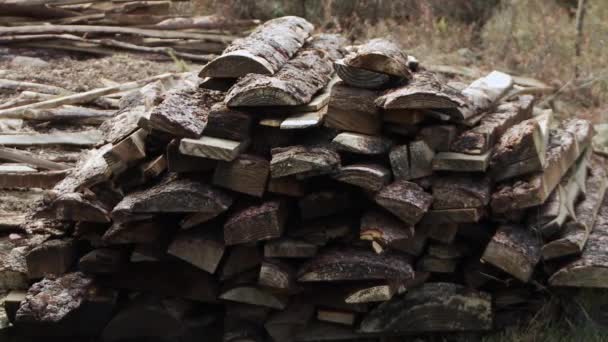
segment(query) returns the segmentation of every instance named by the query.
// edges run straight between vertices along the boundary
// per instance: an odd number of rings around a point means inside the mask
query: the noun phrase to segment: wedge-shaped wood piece
[[[528,282],[533,274],[535,268],[541,257],[541,252],[542,240],[530,230],[524,227],[517,225],[504,225],[499,227],[493,238],[487,246],[481,259],[499,268],[523,282]]]
[[[411,290],[402,297],[395,297],[391,300],[381,304],[370,312],[361,322],[360,331],[366,333],[411,333],[473,331],[486,331],[492,329],[493,322],[492,303],[492,297],[487,293],[469,289],[461,285],[449,283],[427,283],[421,287]]]
[[[407,224],[412,225],[416,224],[422,217],[426,211],[430,208],[432,200],[432,196],[424,191],[421,187],[414,183],[400,180],[388,185],[378,192],[374,198],[375,202],[391,212]]]
[[[314,95],[330,81],[332,73],[332,56],[337,54],[341,57],[341,47],[347,41],[342,37],[335,34],[323,34],[313,37],[293,58],[288,61],[273,75],[249,74],[239,79],[235,85],[231,87],[226,96],[226,104],[231,107],[295,106],[302,105],[310,102]]]
[[[491,73],[474,81],[463,90],[462,93],[468,100],[468,105],[459,108],[459,111],[463,120],[466,120],[481,114],[491,108],[499,100],[508,93],[508,92],[513,86],[513,80],[510,75],[497,71],[492,71]]]
[[[224,50],[223,54],[206,65],[200,73],[200,77],[238,78],[251,73],[272,75],[280,69],[303,45],[315,27],[303,18],[287,16],[270,20],[259,26],[247,37],[235,40]]]
[[[258,278],[258,284],[280,292],[287,292],[294,291],[295,287],[295,273],[291,266],[286,263],[276,260],[267,260],[262,262]]]
[[[392,141],[381,136],[372,136],[363,134],[347,132],[339,133],[333,140],[332,143],[336,148],[336,150],[367,155],[376,155],[388,153],[388,152],[392,145]]]
[[[206,89],[179,89],[171,92],[165,96],[163,101],[150,111],[149,128],[155,129],[167,132],[179,137],[198,138],[202,133],[207,123],[209,112],[214,104],[221,102],[224,98],[224,93]]]
[[[268,160],[257,156],[242,154],[234,160],[230,162],[219,162],[215,170],[213,177],[213,184],[222,187],[238,192],[258,197],[262,197],[265,191],[268,178],[270,171],[270,164]]]
[[[78,191],[106,181],[111,177],[112,173],[106,161],[102,156],[113,147],[110,143],[95,150],[92,150],[82,155],[75,166],[69,174],[53,188],[53,191],[59,194],[61,193]]]
[[[131,262],[110,277],[105,277],[99,281],[104,285],[112,288],[125,289],[152,293],[165,297],[176,297],[205,302],[217,302],[217,282],[210,274],[190,264],[180,260],[170,259],[172,260]]]
[[[250,139],[250,132],[252,125],[252,116],[248,113],[241,112],[227,107],[222,103],[216,103],[210,110],[207,119],[207,123],[203,131],[203,135],[213,137],[231,140],[242,141]]]
[[[209,77],[205,77],[200,81],[199,86],[201,88],[225,92],[229,90],[234,84],[238,80],[235,78],[229,78]]]
[[[0,134],[0,145],[7,146],[41,146],[58,145],[81,146],[96,146],[102,141],[102,137],[99,131],[95,130],[79,132],[46,133],[35,133],[13,134]]]
[[[395,76],[400,78],[409,79],[413,76],[408,66],[408,56],[397,44],[389,40],[381,38],[377,38],[371,40],[364,44],[357,47],[356,52],[347,56],[343,61],[346,65],[384,74]]]
[[[109,150],[103,156],[114,175],[122,173],[129,167],[146,157],[145,140],[148,133],[145,129],[139,129],[116,144]]]
[[[78,263],[78,269],[88,274],[111,274],[119,271],[122,267],[128,263],[129,256],[127,250],[116,248],[96,248],[81,257]]]
[[[493,177],[497,180],[502,180],[515,177],[534,172],[542,171],[545,165],[545,157],[548,140],[548,133],[550,121],[548,118],[545,120],[535,118],[526,120],[512,127],[506,131],[494,148],[491,160],[491,164]],[[541,122],[545,127],[541,128]]]
[[[54,198],[48,209],[50,213],[54,213],[56,219],[62,220],[73,221],[98,222],[103,223],[110,222],[111,218],[107,206],[102,203],[97,199],[86,196],[81,193],[73,192],[75,193],[65,193]]]
[[[358,88],[373,89],[380,89],[390,85],[395,82],[396,77],[383,73],[372,71],[357,67],[347,65],[344,60],[338,60],[334,62],[334,70],[343,82],[350,86]]]
[[[332,309],[326,309],[322,308],[317,310],[317,320],[322,322],[326,322],[344,325],[349,326],[353,326],[356,318],[356,313],[342,310]]]
[[[288,117],[281,122],[280,127],[281,130],[297,130],[311,128],[320,126],[324,121],[325,116],[327,112],[327,106],[325,106],[320,109],[312,111],[293,114]]]
[[[372,251],[356,249],[330,249],[319,254],[303,266],[298,272],[298,281],[303,282],[336,281],[356,280],[401,279],[405,280],[413,277],[413,271],[410,262],[410,258],[404,254],[392,253],[377,254]]]
[[[209,273],[214,274],[224,254],[225,247],[221,238],[215,235],[211,232],[197,230],[197,231],[190,230],[179,232],[168,247],[167,253],[185,261]]]
[[[181,140],[179,148],[180,153],[191,156],[200,157],[216,160],[231,161],[238,157],[249,145],[247,141],[236,141],[205,136],[198,139],[193,139],[185,138]]]
[[[454,209],[475,208],[484,207],[489,204],[491,196],[491,183],[488,177],[475,178],[470,175],[454,174],[444,175],[438,176],[432,181],[433,209]]]
[[[337,173],[332,177],[335,179],[342,182],[354,185],[373,192],[378,191],[390,182],[391,178],[391,171],[383,166],[378,164],[354,164],[341,167]]]
[[[216,167],[218,161],[207,158],[198,157],[182,154],[179,150],[180,141],[176,139],[169,143],[166,154],[167,162],[167,167],[170,172],[186,173],[193,172],[201,172],[212,170]]]
[[[434,151],[427,145],[425,141],[421,140],[416,140],[418,141],[413,141],[408,144],[409,156],[409,167],[410,165],[409,177],[412,179],[416,179],[429,176],[433,173],[432,163],[434,159]]]
[[[590,234],[595,224],[596,219],[606,193],[608,185],[608,180],[603,162],[595,163],[591,170],[591,174],[587,181],[586,187],[590,190],[582,201],[575,206],[574,213],[575,219],[567,223],[564,229],[555,240],[549,242],[542,247],[543,259],[551,259],[566,256],[582,254]]]
[[[416,248],[411,249],[405,248],[408,246],[416,247],[417,244],[411,242],[415,239],[413,227],[405,224],[389,214],[378,211],[369,211],[362,216],[361,220],[359,237],[362,240],[372,241],[380,245],[382,249],[389,249],[393,248],[413,255],[417,255]]]
[[[608,263],[606,259],[606,242],[608,239],[608,196],[604,196],[599,212],[593,226],[593,229],[588,238],[583,251],[579,258],[567,264],[552,275],[549,279],[549,285],[556,286],[594,288],[604,288],[608,287],[606,280],[608,276]]]
[[[46,277],[60,276],[67,272],[77,259],[77,253],[75,241],[71,239],[65,239],[63,240],[55,239],[46,241],[40,245],[36,246],[27,253],[26,257],[28,276],[31,280]]]
[[[287,207],[282,201],[274,200],[258,205],[250,206],[235,212],[228,218],[224,225],[224,237],[226,245],[232,245],[271,239],[280,237],[282,235],[287,217]]]
[[[493,111],[484,116],[480,121],[478,125],[460,134],[451,145],[451,151],[470,154],[483,154],[493,147],[494,145],[507,130],[520,122],[531,118],[534,101],[534,97],[529,95],[519,96],[517,101],[505,103],[500,105]]]
[[[398,292],[398,286],[394,283],[388,282],[385,284],[373,285],[367,286],[363,286],[351,292],[345,299],[345,303],[365,303],[384,302],[389,300]]]
[[[366,134],[372,135],[380,133],[382,124],[382,120],[380,110],[376,106],[374,102],[378,95],[377,91],[352,87],[339,83],[333,86],[326,116],[325,117],[325,125],[336,129]]]
[[[335,172],[340,166],[340,156],[334,151],[324,148],[320,148],[300,146],[291,146],[291,147],[272,149],[272,159],[270,165],[271,178],[278,178],[293,175],[303,176],[318,175]]]
[[[432,170],[437,171],[471,172],[486,172],[490,163],[491,153],[489,151],[484,154],[478,155],[471,155],[462,153],[450,152],[441,152],[435,155],[432,162]]]
[[[247,286],[240,286],[229,289],[220,294],[219,298],[224,300],[261,306],[268,307],[275,309],[282,310],[286,308],[288,300],[287,296],[282,294],[277,294],[265,289],[255,286]]]
[[[589,122],[581,119],[574,119],[563,124],[564,130],[558,129],[551,132],[549,147],[547,153],[546,164],[543,172],[531,175],[524,179],[506,183],[502,185],[493,193],[491,205],[494,212],[499,213],[532,207],[543,203],[560,182],[562,178],[578,158],[593,132]],[[575,130],[585,133],[575,136],[566,130]]]
[[[308,303],[305,303],[301,301],[297,301],[292,303],[283,311],[277,312],[272,314],[265,323],[264,326],[269,335],[276,341],[282,341],[289,342],[294,341],[296,332],[302,330],[312,318],[314,314],[314,306]]]
[[[314,244],[305,241],[289,238],[282,238],[269,241],[264,244],[264,256],[267,258],[309,258],[313,257],[317,254],[318,246]]]
[[[112,216],[115,220],[123,214],[134,213],[147,213],[196,212],[219,213],[226,211],[232,203],[232,197],[221,190],[194,180],[184,179],[176,179],[172,177],[168,177],[158,184],[147,189],[134,192],[127,195],[112,211]]]

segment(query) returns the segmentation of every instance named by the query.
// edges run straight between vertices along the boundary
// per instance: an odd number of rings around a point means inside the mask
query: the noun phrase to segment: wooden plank
[[[183,138],[180,142],[179,151],[183,154],[191,156],[208,158],[209,159],[225,161],[232,161],[240,155],[248,146],[248,141],[236,141],[205,136],[198,139]]]
[[[256,205],[250,206],[235,212],[228,218],[224,225],[224,237],[226,245],[232,245],[277,238],[282,235],[285,225],[287,217],[287,209],[284,203],[277,200],[266,202],[260,205]]]
[[[337,83],[332,89],[327,113],[325,119],[325,125],[331,127],[342,130],[372,135],[380,133],[382,123],[381,114],[374,102],[379,94],[375,91],[357,88],[347,86],[341,83]]]
[[[258,284],[264,287],[280,292],[293,292],[295,288],[295,272],[289,264],[276,260],[266,260],[262,262],[258,278]]]
[[[367,155],[387,154],[392,145],[392,141],[390,139],[379,136],[372,136],[358,133],[344,132],[337,135],[332,141],[332,145],[336,147],[337,150],[342,151]]]
[[[199,77],[221,77],[238,78],[250,73],[271,75],[278,71],[304,44],[306,39],[311,35],[314,26],[301,17],[288,16],[270,20],[259,26],[246,38],[236,40],[224,50],[223,54],[206,65],[200,73]],[[274,39],[278,34],[283,38],[278,41]]]
[[[408,66],[408,56],[397,44],[389,40],[381,38],[376,38],[369,41],[362,45],[358,46],[355,53],[349,55],[343,60],[346,65],[354,67],[407,79],[411,78],[412,74]]]
[[[391,212],[407,224],[414,225],[420,220],[426,211],[430,208],[432,200],[432,196],[424,191],[423,189],[414,183],[399,180],[388,185],[377,193],[374,198],[375,202]]]
[[[44,159],[39,157],[35,154],[24,150],[13,149],[0,147],[0,159],[6,160],[14,162],[23,163],[48,170],[54,170],[56,171],[69,169],[71,166],[63,163],[59,163]]]
[[[252,155],[241,155],[231,162],[219,162],[215,169],[212,182],[215,185],[257,197],[262,197],[265,193],[267,181],[270,171],[270,163],[266,159]]]
[[[404,297],[396,297],[385,303],[381,304],[370,312],[362,321],[359,330],[365,333],[389,333],[393,334],[412,333],[445,332],[480,331],[486,331],[491,330],[493,325],[492,302],[491,296],[487,293],[469,289],[461,285],[449,283],[429,283],[407,292]]]
[[[67,132],[42,134],[38,133],[24,134],[4,134],[0,135],[0,145],[9,146],[39,146],[60,145],[83,146],[94,146],[101,142],[102,137],[99,131],[95,130],[89,130],[91,131],[79,132]]]
[[[435,155],[432,162],[432,169],[435,171],[471,172],[484,172],[489,168],[491,152],[489,151],[481,155],[471,155],[453,152],[441,152]]]

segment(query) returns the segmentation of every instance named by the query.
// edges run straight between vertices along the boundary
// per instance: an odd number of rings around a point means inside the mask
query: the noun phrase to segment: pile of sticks
[[[228,19],[217,15],[205,16],[180,16],[171,14],[174,1],[164,0],[141,1],[135,0],[88,1],[84,0],[0,0],[0,45],[7,45],[15,47],[46,48],[72,51],[98,55],[109,55],[122,51],[155,55],[159,54],[194,61],[207,62],[220,52],[241,33],[259,24],[257,20]]]
[[[15,289],[5,300],[6,315],[21,334],[101,337],[106,342],[162,337],[168,340],[255,341],[385,340],[386,336],[454,332],[487,332],[537,314],[549,287],[606,287],[608,216],[606,162],[589,148],[594,131],[588,121],[576,119],[554,123],[551,113],[534,107],[535,99],[521,90],[508,74],[495,71],[466,85],[447,80],[427,70],[393,42],[380,38],[349,48],[345,39],[335,34],[312,35],[313,26],[301,17],[283,17],[266,22],[245,38],[233,42],[223,54],[206,65],[196,86],[181,85],[167,92],[159,82],[142,87],[118,115],[101,124],[104,144],[83,157],[69,174],[46,194],[43,204],[6,240],[0,271],[0,288]]]

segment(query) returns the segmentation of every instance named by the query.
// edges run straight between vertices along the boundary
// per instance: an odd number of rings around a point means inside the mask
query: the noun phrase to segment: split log
[[[596,160],[591,170],[591,174],[586,183],[586,187],[590,190],[582,201],[575,206],[574,213],[574,220],[566,224],[565,228],[558,238],[544,245],[542,249],[543,258],[546,260],[560,257],[580,254],[585,250],[585,246],[589,237],[593,230],[599,210],[605,196],[608,185],[608,181],[605,169],[601,166],[604,164]]]
[[[374,102],[379,94],[375,91],[351,87],[339,83],[333,86],[327,112],[325,119],[325,125],[336,129],[354,132],[372,135],[380,133],[382,123],[381,114]]]
[[[81,193],[74,192],[72,193],[61,193],[56,197],[52,198],[52,202],[49,206],[48,211],[55,218],[59,220],[105,223],[110,222],[111,218],[110,217],[109,209],[106,205],[95,198],[81,194]],[[54,196],[55,187],[51,196]]]
[[[49,240],[40,245],[35,247],[28,252],[26,256],[28,275],[29,279],[37,279],[45,277],[60,276],[67,272],[74,263],[76,259],[76,246],[74,240]]]
[[[376,280],[401,279],[405,280],[413,278],[413,271],[410,262],[410,258],[403,254],[391,253],[377,254],[371,251],[360,250],[356,249],[332,249],[319,254],[303,266],[298,270],[298,281],[303,282],[335,281],[358,280]]]
[[[208,232],[192,231],[186,231],[178,234],[171,243],[168,248],[167,253],[185,261],[211,274],[215,273],[224,253],[225,248],[222,239]]]
[[[266,159],[252,155],[241,155],[231,162],[219,162],[215,170],[213,177],[213,184],[222,187],[238,192],[247,194],[258,197],[262,197],[266,189],[267,180],[270,172],[270,164]]]
[[[468,175],[453,174],[439,176],[434,179],[432,183],[433,205],[433,209],[457,209],[485,207],[489,204],[491,196],[491,181],[486,177],[479,179],[475,179]]]
[[[529,281],[537,264],[541,258],[541,242],[537,236],[530,230],[518,225],[504,225],[499,227],[496,233],[486,248],[481,259],[495,266],[525,283]]]
[[[228,290],[220,294],[219,298],[225,300],[267,307],[280,310],[284,310],[287,305],[287,299],[286,295],[276,294],[264,289],[253,286],[239,286]]]
[[[434,151],[422,140],[419,140],[408,143],[409,161],[409,175],[410,179],[416,179],[429,176],[433,173],[432,163],[434,159]]]
[[[11,290],[3,299],[3,304],[5,312],[9,322],[13,323],[14,325],[16,314],[21,304],[26,297],[27,292],[22,290]]]
[[[359,236],[360,239],[374,242],[379,245],[376,249],[377,252],[384,252],[384,249],[393,249],[405,252],[411,255],[419,255],[424,245],[420,248],[416,240],[413,227],[407,225],[388,214],[377,211],[371,211],[364,214],[361,220]]]
[[[252,117],[250,114],[237,111],[230,109],[222,104],[217,104],[211,107],[203,133],[206,136],[231,140],[242,141],[246,140],[250,138],[250,131],[252,124]]]
[[[564,124],[564,129],[573,129],[576,127],[578,132],[576,136],[567,131],[558,129],[551,134],[546,163],[545,167],[542,173],[535,174],[530,176],[525,179],[514,182],[501,185],[493,194],[491,204],[492,210],[497,213],[503,213],[507,211],[532,207],[544,203],[551,193],[557,186],[567,171],[575,162],[582,152],[581,149],[587,146],[590,136],[594,134],[589,122],[581,119],[576,119]]]
[[[290,60],[285,63],[273,76],[250,74],[239,79],[226,95],[226,104],[231,107],[295,106],[302,105],[309,103],[315,94],[329,83],[332,73],[332,55],[341,55],[340,49],[346,39],[336,34],[324,34],[313,37],[311,41]]]
[[[260,205],[256,205],[250,206],[236,212],[228,218],[224,226],[224,237],[226,245],[232,245],[277,238],[282,235],[285,225],[287,217],[287,210],[285,203],[276,200],[266,202]]]
[[[605,280],[606,278],[608,266],[606,262],[605,250],[608,228],[608,196],[604,196],[596,219],[593,225],[593,229],[589,235],[581,255],[578,259],[567,264],[552,275],[549,279],[549,285],[554,286],[576,287],[593,288],[606,288],[608,285]]]
[[[335,175],[331,176],[338,181],[354,185],[366,190],[373,191],[373,192],[378,191],[385,186],[391,181],[391,174],[390,170],[381,165],[375,164],[354,164],[341,167]]]
[[[153,108],[150,114],[149,124],[152,128],[167,132],[179,137],[197,138],[200,137],[205,128],[210,110],[214,104],[223,101],[224,93],[206,89],[178,89],[167,94],[162,102],[157,106]]]
[[[103,156],[108,150],[112,148],[112,144],[107,144],[96,150],[92,150],[82,155],[77,163],[69,174],[53,188],[53,191],[57,193],[66,193],[78,191],[90,187],[108,180],[111,176],[111,172],[109,167]]]
[[[421,235],[429,238],[443,243],[450,244],[454,242],[456,236],[459,232],[459,225],[455,223],[446,222],[440,223],[435,223],[431,224],[423,221],[417,228],[417,235]],[[426,221],[433,221],[433,219],[426,219]],[[422,220],[425,220],[424,216]],[[429,215],[432,217],[432,214]]]
[[[432,200],[432,196],[424,191],[423,189],[414,183],[403,181],[395,181],[382,189],[375,195],[374,200],[380,205],[394,214],[407,224],[412,225],[416,224],[422,217],[426,211],[430,208]]]
[[[339,76],[342,81],[348,85],[356,88],[373,89],[379,89],[384,88],[396,82],[394,78],[387,74],[350,66],[346,64],[344,60],[336,60],[333,65],[337,75]]]
[[[41,109],[31,109],[23,113],[23,119],[26,120],[52,122],[76,122],[89,125],[98,125],[111,118],[116,114],[116,110],[103,110],[91,108],[65,105],[57,108]]]
[[[301,218],[306,220],[329,216],[343,212],[352,208],[354,203],[351,200],[351,195],[347,192],[323,191],[319,191],[307,195],[299,199],[298,206]]]
[[[394,76],[405,79],[410,79],[412,74],[408,66],[408,58],[407,54],[403,52],[401,48],[393,42],[382,38],[377,38],[371,40],[364,44],[357,47],[356,52],[347,56],[344,60],[344,64],[349,66],[363,69],[375,72]]]
[[[118,143],[112,146],[112,148],[103,155],[111,171],[115,176],[123,172],[138,162],[146,157],[145,140],[149,132],[143,129],[139,129]]]
[[[403,297],[396,297],[389,301],[381,304],[369,313],[361,322],[360,331],[366,333],[411,333],[473,331],[486,331],[492,329],[493,320],[491,296],[487,293],[468,289],[460,285],[448,283],[430,283],[410,291]]]
[[[179,149],[180,141],[176,139],[167,146],[166,159],[167,157],[167,167],[170,172],[186,173],[195,172],[203,172],[212,170],[217,166],[218,161],[206,158],[191,156],[180,153]]]
[[[276,260],[265,260],[261,265],[258,280],[258,284],[276,291],[283,292],[293,292],[295,288],[294,270],[286,263]]]
[[[169,179],[155,186],[129,194],[119,203],[115,206],[112,212],[112,216],[115,221],[120,221],[121,217],[130,213],[143,214],[147,213],[196,212],[219,213],[226,211],[232,203],[232,198],[223,191],[199,182],[185,179]]]
[[[435,171],[471,172],[486,172],[490,164],[491,153],[489,151],[481,155],[471,155],[462,153],[450,152],[441,152],[435,155],[432,162],[432,169]]]
[[[339,215],[332,217],[326,217],[316,220],[306,221],[294,229],[288,230],[287,235],[292,238],[302,240],[320,247],[327,245],[330,241],[347,239],[352,230],[355,222],[347,215]]]
[[[128,255],[124,250],[109,248],[98,248],[93,250],[81,257],[78,263],[78,269],[88,274],[111,274],[119,271],[128,261]]]
[[[287,16],[267,21],[258,27],[247,37],[235,40],[224,50],[223,54],[206,65],[200,73],[200,77],[224,77],[238,78],[250,73],[257,74],[274,74],[302,47],[314,28],[312,24],[302,18]]]
[[[272,159],[270,163],[271,178],[278,178],[293,175],[300,177],[305,177],[309,175],[319,175],[333,172],[340,167],[340,156],[335,152],[331,150],[323,148],[311,148],[303,146],[294,146],[290,147],[272,149]]]
[[[185,138],[180,141],[179,151],[183,154],[191,156],[201,157],[210,159],[231,162],[240,155],[248,146],[248,141],[235,141],[223,139],[204,136],[199,139],[195,139]]]
[[[448,209],[436,210],[428,210],[425,214],[420,222],[424,225],[436,225],[450,223],[473,223],[478,222],[485,216],[485,208],[481,207],[481,208]]]
[[[283,120],[280,125],[280,129],[285,130],[297,130],[311,128],[320,126],[323,122],[328,109],[329,107],[325,106],[320,109],[308,112],[298,113],[292,115]]]
[[[96,146],[101,140],[101,136],[98,130],[89,130],[91,131],[77,132],[71,132],[40,134],[41,133],[29,134],[20,134],[0,135],[0,145],[9,146],[19,146],[23,147],[30,146],[68,145],[75,146]]]
[[[456,140],[450,144],[451,151],[470,154],[485,154],[502,136],[511,127],[523,121],[531,118],[534,102],[534,97],[530,96],[521,96],[518,101],[506,103],[499,105],[496,110],[484,116],[481,120],[478,126],[464,132],[456,138]]]
[[[209,77],[205,77],[200,81],[199,86],[201,88],[218,91],[225,92],[227,91],[236,83],[237,79],[235,78],[223,78]]]
[[[432,125],[421,128],[418,134],[418,139],[425,141],[430,148],[434,151],[439,152],[449,152],[451,148],[450,148],[456,139],[459,131],[458,127],[454,125]]]
[[[264,244],[264,257],[269,258],[313,258],[317,253],[318,247],[314,244],[304,241],[288,238],[281,238],[279,239],[269,241]]]
[[[332,144],[338,149],[336,150],[367,155],[373,155],[384,154],[388,152],[392,145],[392,141],[386,138],[378,136],[373,136],[356,133],[344,132],[339,134],[333,139]]]
[[[400,180],[408,180],[412,178],[410,174],[410,163],[409,148],[407,144],[405,145],[396,146],[391,149],[389,154],[389,158],[393,175],[395,179]]]

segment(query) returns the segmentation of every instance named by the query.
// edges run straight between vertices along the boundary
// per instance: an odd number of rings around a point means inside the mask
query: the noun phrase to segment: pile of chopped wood
[[[222,55],[204,66],[197,86],[183,85],[165,92],[161,83],[153,83],[132,94],[119,114],[102,124],[104,145],[89,152],[67,176],[49,191],[39,209],[10,239],[0,269],[0,288],[15,290],[4,300],[7,314],[19,333],[41,335],[102,335],[104,342],[163,337],[169,340],[265,341],[376,340],[388,336],[444,332],[487,332],[533,315],[543,305],[547,287],[608,287],[608,201],[605,197],[607,164],[589,148],[594,131],[587,121],[576,119],[553,123],[551,113],[534,107],[535,99],[505,74],[495,71],[465,86],[427,71],[393,42],[379,38],[351,48],[339,34],[312,34],[313,26],[299,17],[283,17],[266,22],[245,38],[233,42]]]
[[[119,51],[139,53],[168,55],[172,57],[196,61],[209,61],[219,53],[241,32],[259,24],[258,20],[230,19],[215,15],[207,16],[181,16],[168,14],[174,2],[185,2],[185,0],[116,0],[98,1],[76,0],[0,0],[0,43],[15,47],[46,48],[73,51],[99,55],[110,55]]]

